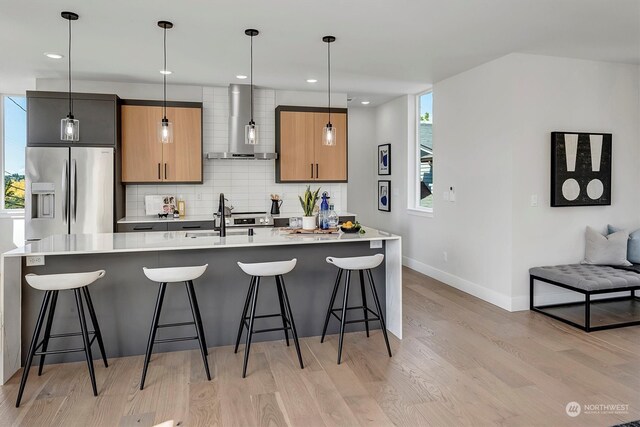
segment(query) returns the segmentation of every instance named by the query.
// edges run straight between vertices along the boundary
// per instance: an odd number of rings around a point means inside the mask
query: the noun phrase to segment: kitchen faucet
[[[219,233],[220,237],[226,237],[226,232],[225,211],[225,198],[223,193],[220,193],[219,203],[219,207],[218,209],[220,217],[220,229]]]

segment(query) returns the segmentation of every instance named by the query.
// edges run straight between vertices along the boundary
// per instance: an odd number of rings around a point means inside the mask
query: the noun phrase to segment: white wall
[[[301,214],[301,209],[297,198],[306,188],[306,184],[275,184],[275,161],[219,160],[204,160],[204,183],[196,185],[128,185],[126,193],[126,216],[141,216],[145,214],[144,195],[163,194],[182,196],[186,202],[188,215],[211,215],[217,207],[219,193],[223,192],[237,211],[270,211],[270,193],[279,194],[284,200],[281,210],[282,214]],[[204,153],[228,151],[228,88],[175,85],[168,85],[167,92],[168,100],[203,102],[203,137]],[[260,143],[256,148],[257,152],[275,152],[275,106],[280,105],[326,106],[326,95],[319,92],[289,91],[276,91],[269,89],[256,89],[254,105],[256,121],[259,125]],[[162,86],[155,84],[78,81],[74,83],[74,92],[113,93],[125,99],[162,99]],[[347,184],[320,184],[308,183],[313,187],[328,191],[337,212],[347,211]],[[65,91],[66,81],[50,79],[38,79],[37,90]],[[332,94],[332,104],[336,107],[346,107],[346,94]]]
[[[403,235],[405,264],[508,310],[528,308],[528,268],[536,265],[579,262],[584,254],[584,229],[587,224],[604,229],[608,222],[629,226],[640,226],[640,194],[637,190],[640,177],[639,82],[637,66],[518,54],[512,54],[434,84],[434,217],[415,216],[406,213],[407,148],[415,145],[415,128],[414,96],[399,98],[378,107],[370,125],[377,129],[374,141],[351,140],[353,150],[358,150],[369,163],[359,179],[350,181],[350,194],[357,190],[351,184],[379,178],[375,175],[376,144],[392,142],[392,187],[402,191],[402,196],[393,198],[391,213],[377,212],[376,207],[351,195],[349,207],[363,218],[370,218],[373,225]],[[549,208],[550,132],[556,130],[613,132],[613,203],[611,207]],[[444,201],[442,192],[450,186],[456,189],[456,202]],[[539,195],[539,207],[528,206],[531,194]],[[376,183],[371,181],[368,189],[359,191],[375,191]],[[448,261],[442,256],[446,250]]]

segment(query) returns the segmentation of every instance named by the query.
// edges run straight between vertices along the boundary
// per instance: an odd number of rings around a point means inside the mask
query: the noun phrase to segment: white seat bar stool
[[[376,321],[380,321],[382,330],[389,356],[392,357],[391,349],[389,343],[384,317],[379,300],[372,274],[371,269],[378,267],[384,260],[384,254],[377,254],[371,256],[351,257],[343,258],[329,257],[325,258],[327,262],[334,265],[338,268],[338,272],[326,316],[322,334],[321,342],[323,342],[325,337],[329,321],[332,315],[340,321],[339,347],[338,351],[337,364],[341,363],[345,326],[352,323],[365,323],[366,334],[369,338],[369,322]],[[348,307],[347,305],[352,271],[359,271],[362,305],[355,307]],[[333,308],[342,276],[345,270],[346,272],[343,303],[341,308]],[[365,289],[364,272],[366,272],[377,312],[372,311],[368,306]],[[347,320],[346,315],[348,310],[356,310],[363,309],[364,319]],[[341,311],[340,317],[335,313]],[[373,316],[369,318],[369,313]]]
[[[148,279],[160,283],[156,304],[148,340],[140,386],[140,390],[143,390],[150,360],[154,344],[192,340],[198,341],[202,357],[207,378],[210,382],[211,378],[207,357],[208,353],[202,321],[194,288],[193,281],[203,275],[209,265],[207,264],[200,266],[160,268],[143,268],[144,273]],[[168,283],[181,283],[182,281],[185,285],[193,318],[193,322],[186,322],[163,324],[159,324],[160,317],[165,294]],[[160,328],[186,326],[188,325],[194,325],[196,332],[196,336],[180,337],[161,339],[156,340],[156,332]]]
[[[237,353],[241,337],[245,327],[247,328],[242,377],[245,378],[253,333],[271,332],[280,330],[284,331],[287,346],[289,346],[288,330],[291,330],[301,370],[304,367],[294,320],[283,276],[293,270],[297,262],[295,258],[288,261],[284,261],[257,263],[244,263],[238,262],[239,267],[247,274],[251,276],[250,286],[247,294],[238,331],[234,352]],[[259,287],[262,277],[268,277],[274,275],[279,300],[280,314],[255,315]],[[254,319],[281,317],[283,327],[254,330]],[[249,303],[251,311],[248,317]]]
[[[77,352],[84,352],[90,376],[94,396],[98,395],[96,385],[91,346],[97,339],[105,367],[108,367],[103,341],[92,301],[87,286],[106,275],[104,270],[89,272],[43,275],[27,274],[24,279],[31,287],[45,292],[28,352],[16,402],[16,407],[19,407],[34,356],[40,356],[38,372],[39,377],[42,373],[45,358],[46,354],[57,354]],[[81,331],[72,333],[51,334],[52,325],[59,291],[74,290],[75,298]],[[83,347],[79,348],[56,350],[48,350],[50,338],[61,338],[81,335],[83,339]],[[86,303],[94,330],[88,331],[83,302],[83,296]],[[38,341],[43,326],[44,324],[44,335],[42,341]],[[90,333],[94,336],[89,339]]]

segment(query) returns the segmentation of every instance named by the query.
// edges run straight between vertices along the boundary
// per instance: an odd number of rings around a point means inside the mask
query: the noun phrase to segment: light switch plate
[[[40,266],[45,265],[45,258],[44,254],[39,256],[27,256],[26,259],[26,266]]]
[[[378,248],[382,248],[382,241],[380,240],[374,240],[370,241],[370,248],[373,249]]]

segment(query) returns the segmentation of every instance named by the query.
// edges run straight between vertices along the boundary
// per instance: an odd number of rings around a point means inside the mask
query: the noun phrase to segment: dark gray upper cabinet
[[[107,146],[115,146],[118,138],[118,99],[116,95],[91,94],[74,93],[72,97],[74,117],[80,121],[80,139],[75,144]],[[27,145],[56,145],[62,143],[60,139],[60,120],[67,116],[69,109],[68,94],[60,92],[27,91]]]

